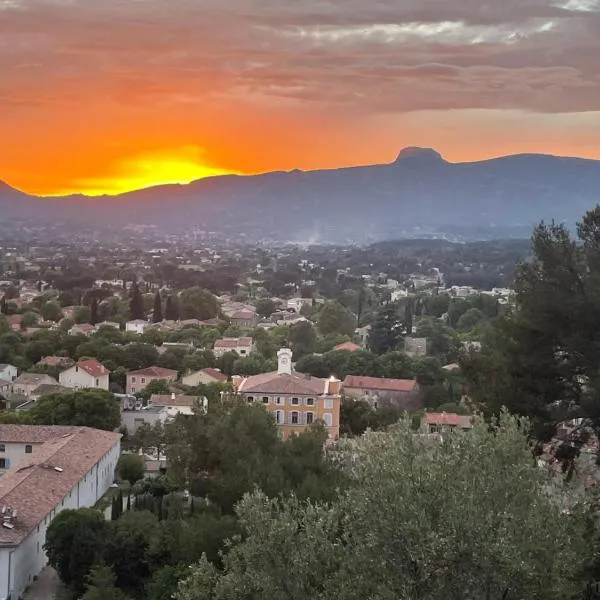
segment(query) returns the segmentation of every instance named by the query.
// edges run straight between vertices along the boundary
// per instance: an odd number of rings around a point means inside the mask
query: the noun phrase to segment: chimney
[[[341,381],[332,375],[329,379],[327,383],[327,393],[331,395],[339,395],[341,391]]]
[[[176,397],[174,392],[172,393],[171,394],[171,400],[175,400],[175,396]]]
[[[284,374],[291,375],[292,369],[292,351],[287,348],[282,348],[277,352],[278,364],[278,375],[282,375]]]

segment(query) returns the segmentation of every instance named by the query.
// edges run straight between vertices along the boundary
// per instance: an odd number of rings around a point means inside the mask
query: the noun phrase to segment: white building
[[[114,481],[114,472],[120,452],[120,434],[83,427],[55,428],[42,426],[43,431],[55,429],[56,436],[50,438],[15,467],[6,472],[0,479],[0,506],[5,507],[0,515],[0,600],[18,599],[47,563],[47,558],[43,549],[47,528],[57,514],[64,509],[74,509],[93,506],[106,492]],[[6,425],[2,427],[30,428],[33,440],[37,426]]]
[[[295,297],[287,300],[286,307],[291,310],[293,310],[297,313],[301,313],[300,312],[303,306],[308,306],[308,307],[312,306],[313,301],[312,298]]]
[[[235,352],[242,357],[248,356],[252,351],[254,347],[253,339],[249,337],[241,337],[239,338],[223,338],[215,341],[214,345],[213,352],[216,357],[220,357],[229,352]]]
[[[79,389],[84,388],[93,388],[109,390],[109,371],[100,363],[95,359],[81,360],[73,366],[60,373],[59,378],[59,383],[66,387]]]
[[[149,324],[148,322],[140,319],[130,321],[126,322],[125,329],[126,332],[138,334],[140,335],[144,333]]]
[[[10,382],[14,381],[17,377],[18,373],[17,367],[10,364],[0,364],[0,380],[2,380]]]

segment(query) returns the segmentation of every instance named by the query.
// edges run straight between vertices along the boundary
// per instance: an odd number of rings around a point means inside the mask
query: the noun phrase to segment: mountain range
[[[244,235],[250,240],[288,241],[298,243],[361,243],[405,237],[442,237],[458,239],[480,239],[528,235],[532,226],[541,220],[554,220],[573,225],[585,212],[600,201],[600,160],[533,154],[520,154],[476,162],[450,163],[434,150],[426,148],[404,148],[393,163],[324,170],[279,172],[242,176],[230,175],[201,179],[186,185],[164,185],[114,196],[88,197],[81,195],[46,198],[28,195],[0,182],[0,221],[19,220],[34,223],[62,223],[66,226],[96,228],[135,224],[157,226],[167,232],[188,229],[217,232],[232,236]]]

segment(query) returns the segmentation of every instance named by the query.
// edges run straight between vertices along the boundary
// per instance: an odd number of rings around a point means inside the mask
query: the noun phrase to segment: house
[[[468,430],[472,428],[472,416],[460,415],[453,413],[444,413],[425,413],[421,423],[421,432],[430,434],[439,433],[445,433],[457,430]]]
[[[137,319],[126,322],[125,327],[125,331],[129,333],[134,333],[139,335],[143,334],[146,329],[150,324],[146,321],[141,319]]]
[[[341,397],[340,392],[341,382],[335,378],[325,379],[313,377],[295,372],[292,366],[292,350],[285,348],[278,351],[278,368],[276,372],[265,373],[244,378],[236,377],[234,383],[237,394],[242,396],[248,403],[259,403],[272,414],[284,439],[304,431],[314,422],[321,420],[327,429],[329,440],[338,440]]]
[[[108,327],[119,330],[121,325],[117,322],[109,321],[104,321],[95,325],[96,332],[103,328],[108,328]]]
[[[335,351],[345,351],[354,352],[362,349],[361,348],[360,346],[352,342],[344,342],[340,344],[339,344],[332,349]]]
[[[369,325],[357,328],[355,331],[355,333],[360,339],[361,346],[366,349],[371,326]]]
[[[352,375],[347,375],[343,383],[343,392],[345,396],[359,400],[365,400],[376,407],[383,403],[399,405],[407,411],[411,411],[420,408],[420,400],[418,392],[418,385],[415,380],[395,379],[373,377]]]
[[[1,515],[2,525],[0,529],[0,580],[2,587],[0,597],[16,599],[23,596],[24,591],[47,564],[47,558],[43,548],[47,529],[54,518],[64,509],[75,509],[94,506],[114,482],[114,472],[120,452],[120,434],[83,427],[58,428],[42,426],[44,441],[15,466],[2,475],[0,486],[0,505],[4,508]],[[38,426],[2,425],[5,436],[11,436],[7,428],[14,427],[21,431],[13,437],[20,440],[36,439]],[[23,428],[31,429],[27,433]]]
[[[64,393],[72,392],[73,390],[62,385],[58,384],[41,384],[31,392],[29,398],[33,403],[42,397],[48,396],[53,394]]]
[[[167,409],[162,406],[145,406],[140,405],[124,408],[121,412],[121,426],[126,428],[128,434],[133,435],[137,432],[138,428],[144,425],[154,426],[158,423],[164,424],[167,420],[169,415]]]
[[[19,394],[29,398],[31,394],[36,388],[42,384],[47,384],[58,385],[58,381],[49,375],[36,373],[23,373],[13,381],[12,390],[12,394]]]
[[[42,366],[57,367],[61,369],[66,369],[74,365],[75,361],[69,357],[55,356],[46,356],[41,359],[37,364],[38,366]]]
[[[286,305],[287,309],[292,310],[296,313],[300,313],[304,306],[311,307],[313,304],[313,298],[308,298],[296,297],[287,300]]]
[[[18,371],[17,367],[10,364],[0,364],[0,379],[5,381],[12,382],[16,379],[18,375]]]
[[[217,369],[211,368],[206,368],[195,372],[188,374],[181,379],[182,384],[189,387],[195,387],[201,384],[208,384],[217,382],[222,383],[227,381],[227,376],[225,375]]]
[[[81,360],[71,367],[60,373],[59,378],[59,383],[67,387],[79,389],[82,388],[94,388],[98,389],[109,390],[109,371],[100,363],[95,359],[89,359],[87,360]]]
[[[207,398],[203,397],[181,394],[179,395],[173,394],[154,394],[150,397],[149,406],[154,407],[162,407],[166,409],[168,418],[172,418],[179,414],[190,415],[194,414],[195,410],[202,408],[206,408]]]
[[[133,394],[143,391],[151,381],[160,380],[164,381],[168,384],[173,383],[177,378],[177,371],[156,366],[153,366],[138,370],[126,373],[126,392]]]
[[[421,337],[406,337],[404,341],[405,345],[405,351],[409,356],[416,357],[421,357],[426,356],[427,352],[427,338]]]
[[[253,339],[249,337],[242,337],[240,338],[223,338],[215,341],[214,345],[213,352],[216,357],[220,357],[229,352],[236,352],[240,357],[248,356],[252,351],[254,346]]]
[[[12,382],[2,379],[0,379],[0,398],[2,398],[7,399],[11,392],[12,384]]]
[[[253,327],[257,324],[258,318],[257,313],[253,310],[239,310],[231,313],[229,317],[232,325],[236,325],[242,327]]]
[[[5,315],[5,317],[11,327],[12,331],[20,331],[22,327],[22,314],[15,314],[11,315]]]
[[[95,331],[95,326],[88,323],[84,323],[82,324],[76,324],[71,327],[68,331],[68,335],[81,335],[88,336],[92,335]]]

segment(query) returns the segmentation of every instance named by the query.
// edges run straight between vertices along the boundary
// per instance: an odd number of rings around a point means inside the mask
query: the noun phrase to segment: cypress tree
[[[137,282],[134,281],[131,287],[130,300],[130,316],[132,320],[139,319],[144,319],[144,309],[143,298],[141,292],[138,287]]]
[[[131,492],[129,491],[128,493],[126,510],[129,512],[131,509]]]
[[[5,296],[4,295],[0,301],[0,313],[5,315],[8,314],[8,308],[7,301]]]
[[[178,306],[175,300],[170,296],[168,296],[166,301],[164,317],[167,320],[177,321],[179,318],[179,311]]]
[[[162,307],[162,302],[159,291],[157,291],[154,299],[153,320],[154,323],[158,323],[163,320]]]
[[[111,520],[113,521],[117,520],[119,515],[118,516],[117,498],[113,497],[111,505]]]
[[[95,325],[99,322],[98,311],[98,302],[96,296],[93,296],[92,299],[90,307],[90,324]]]

